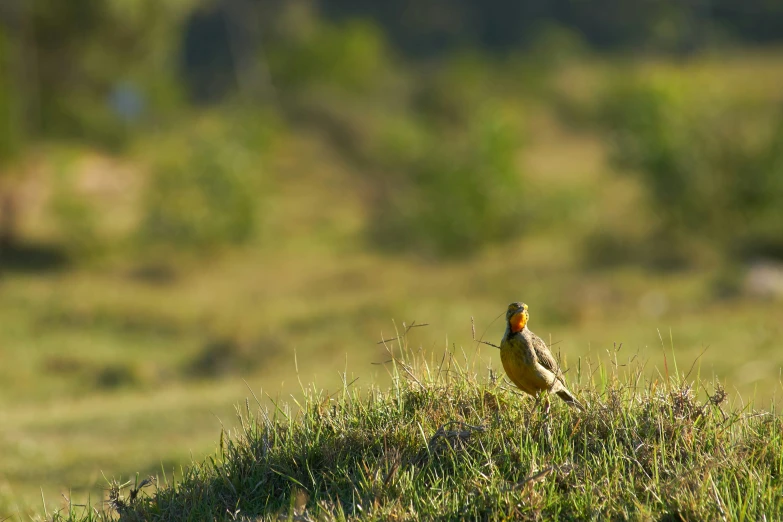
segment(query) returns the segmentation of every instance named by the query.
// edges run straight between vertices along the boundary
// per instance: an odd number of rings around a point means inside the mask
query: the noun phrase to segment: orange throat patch
[[[522,311],[512,316],[509,322],[512,333],[517,333],[522,330],[525,326],[527,322],[527,314],[524,313],[524,311]]]

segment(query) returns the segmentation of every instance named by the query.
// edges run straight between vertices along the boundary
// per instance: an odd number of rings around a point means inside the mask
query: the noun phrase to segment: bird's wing
[[[539,363],[546,369],[550,371],[561,381],[563,380],[562,372],[560,371],[560,367],[558,363],[543,340],[534,334],[532,337],[532,344]]]

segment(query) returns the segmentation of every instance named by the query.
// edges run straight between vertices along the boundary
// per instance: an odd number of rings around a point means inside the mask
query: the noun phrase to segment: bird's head
[[[509,305],[507,310],[506,317],[507,322],[512,333],[516,333],[524,329],[529,319],[528,308],[526,304],[519,302],[514,302]]]

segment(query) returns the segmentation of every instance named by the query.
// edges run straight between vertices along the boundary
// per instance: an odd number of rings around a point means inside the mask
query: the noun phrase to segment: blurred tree
[[[268,101],[273,92],[262,44],[261,35],[271,30],[270,21],[279,19],[281,9],[280,2],[274,1],[257,2],[253,0],[225,0],[197,9],[188,15],[182,31],[180,66],[182,76],[191,100],[197,103],[209,103],[219,101],[230,95],[238,95],[249,101]]]
[[[166,73],[166,60],[176,40],[177,18],[184,8],[182,2],[173,7],[151,0],[71,0],[64,2],[57,0],[6,0],[0,3],[0,169],[4,179],[0,179],[0,241],[8,245],[14,242],[19,201],[15,196],[15,183],[9,183],[8,174],[14,159],[23,157],[22,146],[44,139],[80,141],[115,150],[127,140],[129,127],[139,123],[150,99],[159,107],[173,105],[172,88],[164,86],[173,75]],[[82,204],[74,200],[75,209]]]
[[[143,215],[137,236],[145,248],[151,246],[164,253],[189,251],[204,254],[217,250],[224,246],[243,244],[254,238],[262,212],[263,190],[265,186],[261,165],[274,137],[275,118],[273,114],[248,111],[243,104],[237,112],[223,111],[219,116],[208,114],[186,131],[165,137],[151,153],[153,159],[150,182],[145,192],[143,203]]]
[[[238,87],[235,61],[230,42],[229,29],[224,11],[218,6],[210,10],[196,11],[190,16],[185,27],[181,65],[183,74],[192,100],[196,102],[208,102],[222,99],[231,92],[236,92]]]
[[[354,95],[369,95],[388,78],[391,67],[391,53],[382,30],[375,22],[355,19],[336,24],[322,20],[307,1],[292,4],[282,12],[274,36],[274,42],[268,49],[270,70],[276,84],[285,96],[313,88],[330,88]]]
[[[387,169],[389,173],[373,209],[372,240],[381,248],[393,250],[407,250],[427,255],[460,257],[473,255],[482,246],[516,239],[527,230],[525,218],[530,216],[533,205],[526,197],[524,179],[517,165],[517,155],[522,143],[517,122],[507,116],[502,107],[484,105],[475,109],[466,126],[450,131],[446,122],[400,122],[390,129],[386,144]]]
[[[531,44],[533,36],[541,26],[552,24],[561,25],[581,35],[593,47],[606,49],[643,48],[679,52],[689,52],[707,43],[706,38],[713,27],[721,27],[741,41],[772,43],[783,41],[783,2],[767,0],[596,0],[588,2],[581,0],[555,0],[548,2],[533,0],[406,0],[399,2],[368,2],[360,0],[320,0],[319,4],[326,15],[336,18],[359,16],[371,17],[384,27],[394,43],[411,55],[420,55],[473,45],[502,51]]]
[[[233,151],[207,140],[194,139],[183,148],[180,155],[162,158],[156,165],[152,181],[146,193],[144,221],[141,228],[142,240],[147,244],[160,246],[168,250],[195,250],[203,254],[227,244],[240,244],[246,242],[255,230],[258,195],[256,174],[246,159],[246,151]]]
[[[783,2],[772,0],[702,0],[706,12],[718,23],[725,27],[739,39],[749,42],[758,43],[780,43],[783,39]]]
[[[663,237],[672,238],[683,232],[710,241],[723,248],[748,254],[767,252],[783,257],[783,124],[783,108],[772,109],[767,105],[705,91],[695,86],[684,86],[672,83],[622,79],[607,94],[603,114],[604,122],[611,131],[615,163],[639,177],[660,217]]]
[[[21,154],[25,136],[26,124],[24,117],[26,101],[23,97],[24,64],[21,53],[23,49],[23,34],[24,6],[17,2],[9,2],[0,9],[0,63],[0,263],[6,250],[12,247],[16,240],[17,206],[13,181],[8,179],[13,171],[14,165]]]
[[[152,94],[153,87],[161,86],[165,78],[172,77],[166,62],[174,53],[176,26],[184,8],[147,0],[128,2],[100,0],[39,0],[30,3],[22,0],[26,37],[23,42],[23,54],[27,63],[30,104],[36,112],[29,120],[32,136],[44,136],[88,141],[95,144],[116,148],[126,140],[126,127],[131,121],[116,110],[114,95],[119,85],[133,86],[142,97]]]

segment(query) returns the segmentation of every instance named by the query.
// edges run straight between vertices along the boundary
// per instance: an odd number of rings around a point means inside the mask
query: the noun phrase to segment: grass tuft
[[[241,422],[235,433],[222,433],[216,453],[190,468],[178,483],[154,480],[138,482],[124,495],[121,486],[113,482],[107,509],[54,514],[54,520],[279,520],[548,519],[773,520],[783,518],[783,420],[774,410],[766,412],[726,405],[727,394],[718,382],[708,386],[676,374],[660,381],[645,379],[643,365],[632,361],[595,367],[581,360],[569,386],[589,407],[581,414],[553,398],[549,413],[544,404],[525,397],[491,371],[480,377],[471,363],[448,353],[441,361],[429,361],[409,347],[403,334],[389,350],[392,384],[389,390],[356,388],[345,378],[343,389],[331,395],[311,387],[294,408],[280,402],[253,412],[248,401],[238,412]]]

